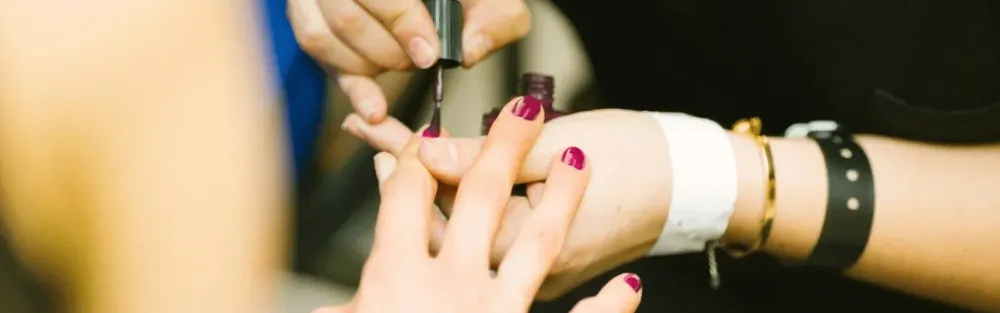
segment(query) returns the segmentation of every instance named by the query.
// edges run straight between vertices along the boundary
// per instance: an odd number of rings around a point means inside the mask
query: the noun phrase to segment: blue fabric
[[[286,121],[296,177],[299,177],[303,170],[307,169],[314,154],[325,110],[326,88],[326,74],[319,65],[300,49],[294,37],[291,26],[286,14],[286,0],[264,0],[266,4],[266,12],[275,71],[278,86],[281,90],[286,108]]]

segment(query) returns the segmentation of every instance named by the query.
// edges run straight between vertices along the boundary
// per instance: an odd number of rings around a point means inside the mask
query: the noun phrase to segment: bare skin
[[[74,312],[267,312],[283,249],[285,191],[279,107],[269,89],[255,15],[253,1],[156,1],[97,0],[93,1],[4,1],[0,6],[0,171],[6,199],[2,218],[18,250],[34,271],[59,288],[65,309]]]
[[[1000,144],[984,145],[945,146],[863,134],[857,138],[872,163],[876,192],[876,213],[870,241],[860,261],[846,273],[851,277],[912,294],[978,310],[1000,312],[1000,274],[1000,247],[994,238],[1000,238],[1000,209]],[[587,262],[556,263],[539,296],[547,298],[558,296],[603,271],[642,257],[656,240],[667,217],[670,185],[668,147],[655,120],[639,112],[616,110],[596,110],[562,117],[547,124],[520,172],[518,182],[544,182],[547,162],[562,146],[583,146],[594,161],[615,166],[594,168],[590,185],[560,258]],[[803,260],[816,244],[825,214],[827,186],[825,165],[818,147],[810,140],[771,138],[777,182],[777,215],[765,252],[789,260]],[[724,238],[728,242],[751,243],[760,231],[764,192],[764,178],[758,147],[747,136],[732,134],[740,174],[740,192],[737,205]],[[483,146],[480,138],[456,138],[441,142],[420,153],[426,165],[437,178],[452,184],[459,182]],[[388,151],[398,151],[398,139],[409,135],[381,125],[366,130],[363,137],[373,146]],[[518,215],[509,213],[494,249],[495,256],[503,256],[507,249],[504,233],[518,234]]]

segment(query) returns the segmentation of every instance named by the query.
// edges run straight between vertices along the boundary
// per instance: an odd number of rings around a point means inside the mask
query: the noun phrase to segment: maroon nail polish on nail
[[[542,111],[541,103],[538,99],[533,97],[529,95],[522,98],[522,100],[515,104],[511,112],[516,116],[529,121],[533,121],[538,115]]]
[[[576,147],[568,147],[563,153],[561,157],[561,162],[568,165],[573,167],[579,170],[583,169],[585,165],[585,156],[582,150]]]
[[[545,121],[546,123],[553,119],[568,114],[554,109],[554,88],[555,84],[553,76],[539,73],[529,72],[522,74],[520,82],[520,93],[525,96],[531,96],[541,101],[542,110],[545,114]],[[497,107],[483,115],[481,134],[487,135],[492,125],[502,112],[502,107]]]
[[[631,274],[627,274],[624,278],[625,282],[636,292],[639,292],[642,288],[642,283],[638,276],[630,273]]]
[[[440,136],[440,135],[439,131],[435,130],[432,128],[426,128],[421,134],[422,137],[429,138],[436,138]]]

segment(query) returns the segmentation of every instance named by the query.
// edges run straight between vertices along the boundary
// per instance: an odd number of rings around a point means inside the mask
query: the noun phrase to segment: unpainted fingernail
[[[386,155],[379,153],[374,156],[374,160],[376,171],[376,177],[379,182],[384,182],[386,178],[387,178],[391,171],[388,170],[387,165]]]
[[[477,61],[484,57],[493,47],[493,43],[489,36],[481,33],[472,36],[467,45],[468,49],[467,55],[464,57],[469,60]]]
[[[370,120],[374,112],[374,106],[373,102],[367,99],[364,99],[358,103],[358,113],[366,120]]]
[[[525,120],[531,121],[535,120],[542,109],[540,100],[529,95],[524,97],[520,100],[513,106],[512,113],[516,116],[521,118]]]
[[[582,170],[585,165],[585,156],[582,150],[576,147],[570,147],[563,151],[561,158],[561,162],[565,164],[573,167],[578,170]]]
[[[635,274],[630,273],[626,275],[625,275],[624,279],[627,284],[636,292],[638,293],[642,288],[642,283],[640,278]]]
[[[410,40],[408,51],[416,66],[423,68],[428,68],[436,63],[436,56],[433,48],[428,41],[420,37],[415,37]]]

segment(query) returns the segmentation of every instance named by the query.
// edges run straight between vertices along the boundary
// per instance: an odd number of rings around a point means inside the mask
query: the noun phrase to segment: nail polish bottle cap
[[[462,40],[463,10],[461,4],[456,0],[423,0],[435,24],[440,40],[441,52],[439,61],[441,65],[448,69],[462,65]]]

